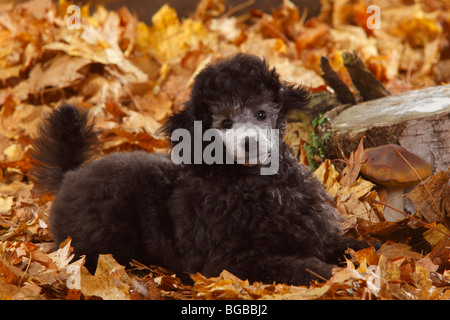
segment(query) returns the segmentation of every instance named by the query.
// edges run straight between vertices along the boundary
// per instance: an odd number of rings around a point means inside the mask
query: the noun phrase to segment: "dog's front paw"
[[[337,268],[338,266],[337,265],[327,264],[324,263],[324,265],[319,267],[320,268],[313,268],[305,270],[312,275],[311,280],[321,280],[325,281],[329,280],[332,276],[332,272],[333,268]]]

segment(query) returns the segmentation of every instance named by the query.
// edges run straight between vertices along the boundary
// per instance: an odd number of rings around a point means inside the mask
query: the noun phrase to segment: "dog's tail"
[[[94,124],[88,119],[88,112],[80,109],[74,106],[65,104],[44,117],[44,119],[37,128],[37,136],[32,145],[33,149],[31,152],[32,161],[34,166],[31,172],[31,178],[34,184],[34,191],[38,194],[55,194],[59,188],[64,176],[65,172],[76,169],[83,163],[91,157],[92,152],[98,144],[98,131],[94,129]]]

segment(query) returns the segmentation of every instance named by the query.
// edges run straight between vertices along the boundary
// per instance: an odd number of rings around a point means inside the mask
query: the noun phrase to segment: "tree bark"
[[[327,57],[323,56],[321,59],[320,67],[324,73],[323,73],[322,77],[325,81],[335,92],[340,102],[344,104],[349,104],[353,105],[356,104],[356,100],[354,96],[350,90],[347,86],[339,76],[332,68]]]
[[[344,65],[348,71],[354,85],[359,91],[364,100],[367,101],[384,97],[390,94],[389,92],[366,67],[360,56],[354,52],[344,52],[342,55]]]

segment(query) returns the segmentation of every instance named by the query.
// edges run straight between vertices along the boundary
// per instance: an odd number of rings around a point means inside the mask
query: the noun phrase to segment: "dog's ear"
[[[310,101],[311,97],[310,96],[310,91],[303,87],[299,86],[283,84],[280,90],[280,98],[282,106],[282,112],[285,114],[289,113],[290,111],[303,109]]]
[[[177,129],[185,129],[189,131],[192,131],[194,119],[191,114],[191,109],[187,104],[184,109],[177,113],[175,113],[168,117],[164,124],[156,131],[156,135],[162,135],[170,140],[173,132]]]

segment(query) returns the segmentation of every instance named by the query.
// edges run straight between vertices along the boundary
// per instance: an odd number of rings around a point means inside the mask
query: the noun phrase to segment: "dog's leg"
[[[331,276],[331,269],[337,265],[328,264],[315,257],[302,258],[292,257],[285,257],[269,257],[259,263],[259,267],[261,275],[265,275],[267,282],[273,279],[272,281],[297,285],[308,285],[312,280],[329,279]]]
[[[237,262],[234,258],[225,269],[239,277],[251,281],[258,281],[268,283],[276,282],[297,285],[308,285],[312,280],[329,279],[331,276],[331,271],[336,265],[326,263],[315,257],[301,258],[293,256],[265,256],[263,257],[255,257]],[[204,267],[202,273],[208,276],[217,276],[222,270],[217,270],[217,265],[223,266],[223,256],[221,259],[213,259]],[[219,265],[217,261],[222,261]]]
[[[339,235],[341,236],[337,237],[332,246],[327,247],[328,252],[326,252],[326,257],[325,262],[335,263],[344,260],[344,254],[347,249],[350,248],[356,251],[373,246],[377,249],[379,247],[376,243],[372,244],[368,243],[370,242],[357,240],[343,235]]]

